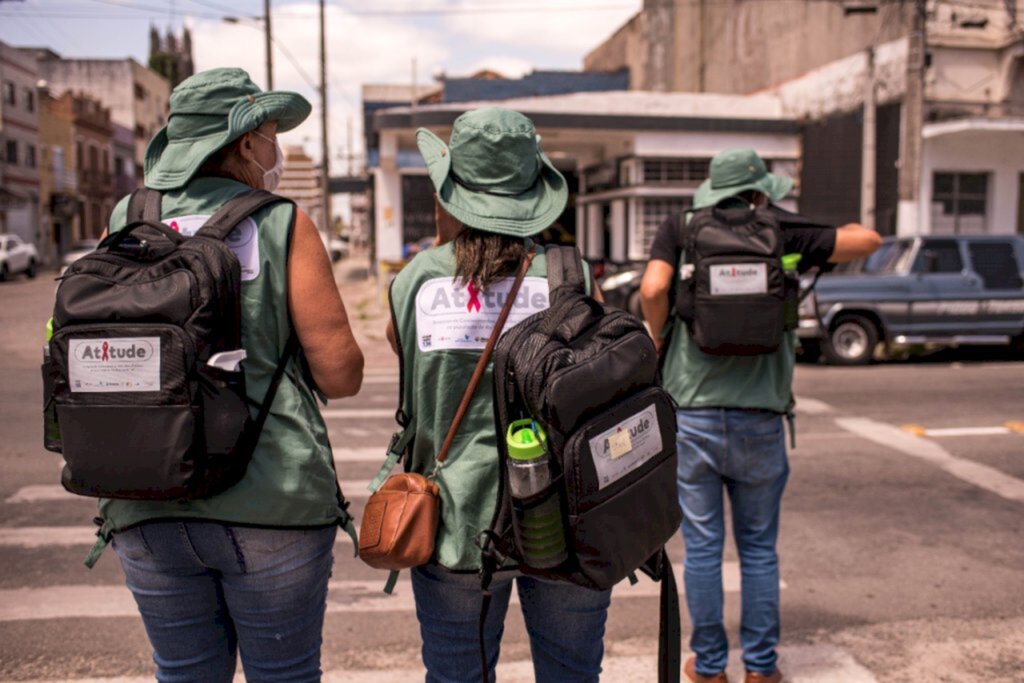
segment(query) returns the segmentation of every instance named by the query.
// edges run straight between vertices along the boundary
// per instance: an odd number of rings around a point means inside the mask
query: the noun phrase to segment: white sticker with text
[[[717,264],[709,266],[711,291],[711,295],[738,295],[766,293],[768,288],[767,275],[767,267],[765,263],[743,264]]]
[[[260,259],[258,233],[255,221],[251,217],[242,220],[228,236],[225,242],[238,258],[241,266],[241,281],[249,281],[256,279],[260,273]],[[183,235],[191,237],[203,226],[211,216],[205,215],[188,215],[163,220],[169,227]]]
[[[132,338],[69,339],[69,383],[72,392],[148,392],[160,390],[160,370],[161,362],[159,337]]]
[[[513,284],[513,277],[494,282],[483,292],[471,284],[465,285],[448,277],[430,279],[421,286],[416,296],[416,327],[418,348],[424,352],[446,349],[483,349],[495,325]],[[503,333],[526,318],[549,307],[549,294],[547,280],[541,277],[525,277],[522,283],[504,328]]]
[[[603,489],[639,467],[662,452],[662,442],[655,404],[651,405],[604,432],[589,440],[589,446],[597,474],[599,489]]]

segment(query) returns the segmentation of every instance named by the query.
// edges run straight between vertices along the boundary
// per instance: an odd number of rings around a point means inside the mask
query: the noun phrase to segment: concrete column
[[[384,260],[400,260],[402,256],[402,211],[401,178],[397,163],[397,133],[385,130],[380,137],[380,165],[374,171],[376,241],[376,254],[378,262]]]
[[[875,56],[873,47],[869,47],[866,52],[867,62],[866,80],[864,94],[863,118],[862,153],[862,170],[860,212],[861,224],[871,229],[875,229],[876,167],[876,114],[875,91]]]
[[[604,256],[605,247],[603,235],[603,212],[601,203],[591,203],[586,205],[586,229],[588,236],[586,241],[587,251],[585,255],[589,258],[598,259],[602,259]]]

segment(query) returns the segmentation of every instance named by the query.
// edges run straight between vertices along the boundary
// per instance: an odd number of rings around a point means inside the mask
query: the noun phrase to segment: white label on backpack
[[[260,262],[259,243],[256,222],[251,218],[244,218],[228,236],[225,241],[238,258],[241,268],[241,278],[242,282],[256,279],[260,273]],[[171,228],[188,237],[193,236],[209,219],[210,215],[191,215],[165,219],[163,221]]]
[[[69,383],[71,392],[151,392],[160,390],[160,372],[161,362],[159,337],[131,338],[69,339],[68,354]]]
[[[599,489],[603,489],[639,467],[662,451],[662,439],[655,404],[651,405],[599,435],[589,440],[589,446],[597,474]]]
[[[767,267],[765,263],[742,263],[740,264],[717,264],[709,266],[710,282],[712,295],[731,295],[762,294],[768,292]]]
[[[449,277],[429,279],[416,294],[416,328],[418,349],[423,352],[451,349],[483,350],[514,282],[514,278],[507,278],[494,282],[483,292],[471,284],[465,286]],[[531,315],[547,309],[549,305],[549,293],[547,279],[542,277],[525,277],[522,283],[506,322],[503,333]]]

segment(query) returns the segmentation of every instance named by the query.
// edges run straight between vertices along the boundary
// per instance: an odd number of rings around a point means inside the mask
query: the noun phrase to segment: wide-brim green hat
[[[301,94],[284,91],[262,91],[244,70],[236,68],[219,68],[198,73],[179,84],[171,93],[168,123],[151,140],[146,151],[144,170],[145,186],[162,191],[185,186],[209,157],[242,135],[256,129],[268,120],[278,121],[278,133],[294,128],[307,118],[313,107]]]
[[[484,108],[464,113],[454,122],[450,143],[446,143],[436,135],[424,128],[417,130],[416,141],[441,205],[451,215],[465,225],[485,231],[519,237],[535,235],[551,225],[563,213],[568,197],[568,188],[564,178],[540,148],[540,139],[531,120],[522,114],[502,108]]]
[[[747,148],[736,148],[723,151],[711,160],[709,176],[698,188],[694,197],[694,208],[699,209],[716,205],[724,199],[749,191],[756,191],[762,193],[772,201],[778,201],[787,195],[793,187],[793,180],[787,177],[774,175],[768,172],[764,162],[754,150]]]

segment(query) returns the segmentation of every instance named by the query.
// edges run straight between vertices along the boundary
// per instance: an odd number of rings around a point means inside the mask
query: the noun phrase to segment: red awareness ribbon
[[[476,287],[473,282],[470,282],[467,287],[470,298],[466,308],[469,313],[475,309],[478,313],[481,309],[481,303],[478,296],[480,292]]]
[[[109,342],[104,341],[102,347],[102,356],[101,361],[109,361]]]

